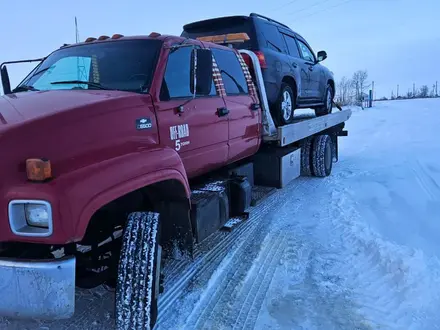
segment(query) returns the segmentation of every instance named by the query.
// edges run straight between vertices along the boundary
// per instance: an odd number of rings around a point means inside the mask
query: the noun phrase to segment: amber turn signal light
[[[52,178],[51,164],[49,160],[41,159],[27,159],[26,164],[27,178],[32,181],[41,182],[45,181],[51,178]]]

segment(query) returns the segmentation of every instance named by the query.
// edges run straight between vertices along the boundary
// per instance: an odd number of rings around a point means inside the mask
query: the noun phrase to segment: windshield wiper
[[[11,91],[14,93],[25,91],[37,91],[39,90],[33,87],[34,86],[21,85],[19,86],[18,86],[13,90]]]
[[[99,89],[105,90],[109,90],[109,88],[107,88],[98,83],[91,82],[87,81],[76,80],[73,80],[69,81],[62,81],[52,82],[50,83],[54,85],[57,84],[83,84]]]

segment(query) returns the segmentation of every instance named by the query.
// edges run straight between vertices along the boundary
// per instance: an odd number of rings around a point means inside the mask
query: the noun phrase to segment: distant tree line
[[[440,97],[437,84],[433,84],[432,88],[430,89],[427,85],[423,85],[419,88],[415,88],[415,86],[414,86],[412,91],[408,90],[404,95],[395,95],[394,90],[391,92],[391,96],[389,100],[412,99],[419,98],[431,98]],[[388,99],[387,97],[383,97],[378,100],[388,100]]]
[[[335,101],[341,105],[362,105],[364,101],[368,100],[369,96],[369,91],[373,85],[368,82],[368,70],[357,70],[351,78],[343,77],[337,82],[336,89]],[[384,97],[377,99],[378,101],[387,100],[412,99],[415,98],[429,98],[440,97],[437,83],[430,88],[426,85],[423,85],[419,88],[413,87],[413,90],[408,90],[408,92],[402,95],[397,92],[392,91],[390,98]]]

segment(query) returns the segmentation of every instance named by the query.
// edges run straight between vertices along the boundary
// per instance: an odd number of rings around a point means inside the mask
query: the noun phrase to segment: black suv
[[[320,51],[316,56],[305,39],[285,25],[266,17],[253,13],[248,16],[233,16],[210,19],[191,23],[184,26],[183,37],[206,40],[206,36],[214,36],[230,34],[235,34],[243,36],[234,41],[219,41],[217,37],[216,42],[240,49],[247,49],[256,53],[261,65],[268,99],[277,126],[292,123],[294,108],[314,108],[317,116],[328,114],[332,111],[332,104],[335,93],[335,86],[333,74],[325,67],[319,63],[327,58],[326,51]]]

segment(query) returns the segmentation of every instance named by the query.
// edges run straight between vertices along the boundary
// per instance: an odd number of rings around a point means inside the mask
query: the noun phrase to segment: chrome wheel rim
[[[292,108],[292,100],[289,92],[288,91],[284,91],[283,94],[283,99],[281,105],[282,112],[283,118],[287,122],[290,118],[292,114],[293,109]]]
[[[330,111],[332,107],[332,99],[331,92],[329,91],[327,91],[327,109]]]

